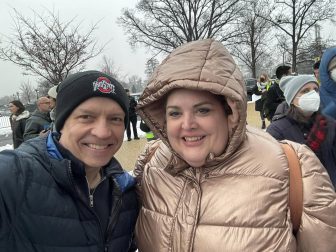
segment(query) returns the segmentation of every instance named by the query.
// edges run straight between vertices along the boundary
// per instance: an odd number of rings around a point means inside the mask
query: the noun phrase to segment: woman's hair
[[[267,73],[261,73],[259,77],[259,82],[261,78],[261,76],[264,76],[266,81],[270,80],[269,79],[269,77]]]
[[[18,108],[18,112],[17,110],[16,115],[18,115],[22,113],[25,109],[25,108],[21,101],[18,100],[14,100],[9,103],[11,103],[17,107]]]
[[[221,103],[224,108],[224,110],[226,114],[227,115],[228,115],[232,114],[232,110],[230,106],[228,104],[225,97],[221,95],[215,95],[215,98]]]

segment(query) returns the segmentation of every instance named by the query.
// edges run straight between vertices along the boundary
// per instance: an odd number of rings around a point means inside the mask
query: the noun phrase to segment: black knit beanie
[[[80,104],[86,100],[93,97],[107,97],[117,102],[125,112],[125,128],[128,122],[129,99],[122,85],[115,79],[108,75],[98,71],[86,71],[84,72],[80,72],[69,76],[59,84],[57,89],[56,112],[55,127],[57,132],[60,132],[66,120],[75,108]]]

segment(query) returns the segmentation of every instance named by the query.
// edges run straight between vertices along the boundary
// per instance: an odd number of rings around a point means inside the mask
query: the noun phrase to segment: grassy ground
[[[144,137],[139,140],[133,140],[129,142],[128,141],[124,142],[121,148],[116,155],[116,157],[118,160],[122,165],[124,169],[129,170],[133,170],[135,162],[137,157],[142,151],[147,141]],[[259,112],[254,111],[254,103],[250,103],[248,104],[247,115],[247,121],[249,125],[256,127],[261,127],[261,122]]]

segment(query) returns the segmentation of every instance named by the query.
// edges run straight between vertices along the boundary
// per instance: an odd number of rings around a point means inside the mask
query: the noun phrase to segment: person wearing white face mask
[[[321,114],[320,110],[320,101],[319,86],[316,79],[314,76],[308,75],[301,75],[297,76],[290,76],[283,78],[280,82],[280,87],[284,93],[287,105],[289,106],[282,115],[277,117],[270,125],[266,131],[278,140],[289,140],[309,146],[315,153],[327,170],[335,188],[336,185],[336,138],[335,134],[336,130],[336,121],[332,118]]]
[[[320,90],[321,100],[322,114],[330,116],[336,119],[336,47],[329,48],[323,53],[319,69],[319,72],[321,84]]]

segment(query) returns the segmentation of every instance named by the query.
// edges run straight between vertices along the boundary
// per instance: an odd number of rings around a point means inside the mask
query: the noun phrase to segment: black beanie
[[[128,121],[129,99],[122,85],[115,79],[108,75],[98,71],[87,71],[83,72],[80,72],[69,76],[58,85],[57,91],[56,110],[55,127],[57,132],[60,132],[66,120],[75,108],[80,104],[86,100],[93,97],[107,97],[117,102],[121,107],[125,113],[125,128],[127,125]]]

